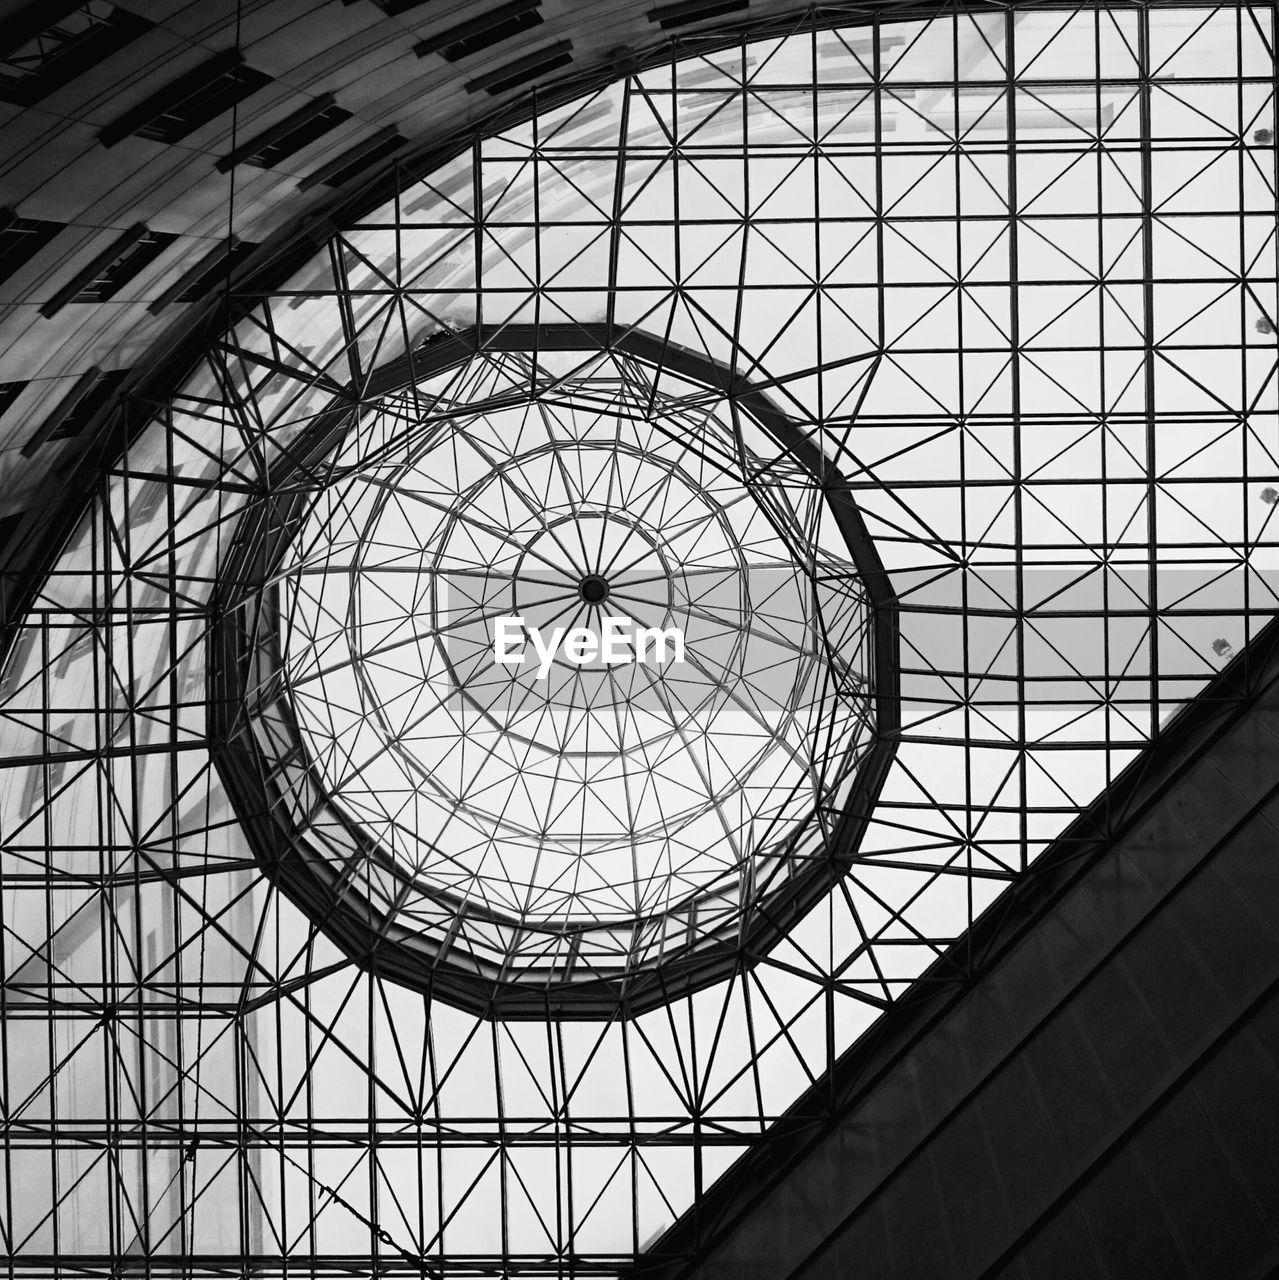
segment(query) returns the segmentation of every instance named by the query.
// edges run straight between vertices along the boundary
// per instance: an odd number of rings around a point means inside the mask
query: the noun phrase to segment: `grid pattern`
[[[252,1264],[260,1274],[432,1273],[616,1273],[799,1099],[821,1120],[820,1077],[916,978],[963,979],[962,932],[1275,610],[1276,296],[1273,9],[1160,5],[1023,8],[805,33],[660,67],[481,142],[431,174],[402,170],[394,200],[339,233],[310,266],[269,298],[242,297],[239,320],[165,403],[125,405],[141,428],[42,588],[0,684],[6,1107],[4,1239],[16,1275],[129,1268],[207,1276]],[[732,974],[640,1015],[592,1021],[489,1021],[359,966],[260,871],[211,757],[206,662],[226,550],[336,395],[364,394],[374,370],[454,334],[600,323],[698,353],[763,390],[832,465],[877,550],[900,644],[896,719],[875,718],[895,752],[846,874],[767,951],[743,947]]]
[[[779,927],[778,891],[828,883],[845,807],[869,803],[853,784],[871,739],[868,619],[857,571],[822,487],[828,476],[810,471],[723,392],[643,363],[627,343],[588,352],[522,353],[507,328],[502,347],[320,417],[318,437],[342,440],[322,467],[275,473],[227,570],[218,613],[230,618],[231,665],[252,673],[226,691],[227,763],[245,820],[258,823],[259,851],[316,919],[347,932],[374,916],[347,944],[421,989],[439,993],[442,969],[468,973],[473,1008],[514,1017],[520,987],[526,1015],[546,1016],[569,988],[577,1016],[636,1010],[635,972],[679,954],[683,980],[733,961],[756,915]],[[598,646],[612,619],[615,656],[566,657],[574,627]],[[518,624],[513,662],[497,662],[498,628]],[[565,646],[540,659],[526,638],[558,636]],[[277,843],[284,813],[293,819],[286,847]],[[268,551],[293,539],[283,563]],[[287,519],[269,518],[291,497]]]

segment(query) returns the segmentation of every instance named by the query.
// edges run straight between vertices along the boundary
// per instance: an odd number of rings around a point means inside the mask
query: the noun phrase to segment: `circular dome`
[[[253,685],[232,679],[227,701],[248,706],[248,737],[277,793],[267,806],[293,815],[284,840],[277,820],[258,844],[266,866],[354,954],[462,1003],[517,1016],[557,1008],[587,1016],[718,976],[752,928],[772,935],[839,870],[840,823],[874,744],[875,648],[853,508],[831,483],[837,479],[757,390],[726,391],[721,369],[652,359],[644,339],[540,352],[507,330],[499,342],[447,342],[381,373],[377,395],[337,403],[300,444],[298,485],[288,509],[246,525],[225,580],[273,602],[246,632],[243,610],[232,608],[233,672],[255,671]]]

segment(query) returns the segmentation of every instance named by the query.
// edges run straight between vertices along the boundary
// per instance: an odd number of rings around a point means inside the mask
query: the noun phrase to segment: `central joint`
[[[596,605],[601,603],[609,596],[609,585],[606,579],[597,574],[591,574],[582,578],[578,585],[578,592],[581,599],[587,604]]]

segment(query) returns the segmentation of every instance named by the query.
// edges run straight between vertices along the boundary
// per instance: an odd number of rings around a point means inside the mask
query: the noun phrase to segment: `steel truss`
[[[891,758],[896,701],[893,618],[878,557],[835,467],[761,394],[734,384],[726,369],[638,334],[587,327],[509,327],[435,342],[378,372],[360,401],[342,396],[245,518],[221,578],[233,584],[214,609],[224,620],[215,678],[215,759],[267,873],[355,960],[383,976],[489,1017],[630,1016],[730,974],[774,945],[846,868]],[[692,647],[680,671],[560,666],[544,681],[530,662],[509,677],[493,664],[494,619],[526,613],[536,626],[599,624],[606,607],[582,600],[578,583],[596,574],[613,610],[649,626],[677,620]],[[434,842],[422,837],[435,805],[464,826],[460,838],[437,818]],[[821,549],[823,511],[840,536],[835,557]],[[863,575],[882,619],[872,642]],[[527,352],[572,357],[554,374]],[[886,719],[873,732],[869,689]],[[386,676],[397,707],[382,704]]]
[[[399,167],[391,200],[339,229],[289,281],[229,299],[231,323],[170,390],[119,406],[125,450],[102,474],[89,509],[39,582],[0,677],[4,1157],[0,1232],[12,1275],[616,1274],[647,1249],[739,1158],[824,1120],[830,1070],[917,980],[961,984],[975,971],[968,929],[1116,777],[1275,611],[1276,295],[1273,8],[1134,4],[965,10],[795,33],[650,69],[486,138],[429,172]],[[859,576],[898,640],[895,703],[875,724],[893,756],[842,872],[806,912],[695,991],[595,1020],[486,1018],[358,964],[262,869],[218,770],[207,661],[229,587],[223,569],[246,514],[276,500],[335,396],[368,400],[376,371],[436,344],[516,326],[643,335],[660,365],[685,349],[767,399],[827,461],[826,487],[848,497],[885,572]],[[670,1237],[679,1262],[704,1244],[695,1228]]]

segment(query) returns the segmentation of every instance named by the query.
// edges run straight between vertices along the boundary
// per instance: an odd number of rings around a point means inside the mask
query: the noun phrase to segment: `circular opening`
[[[308,814],[287,837],[301,856],[289,866],[287,886],[348,947],[363,947],[363,918],[344,910],[348,867],[360,866],[366,908],[379,920],[381,970],[468,1008],[501,1008],[503,1017],[541,1016],[550,1002],[579,1016],[606,1016],[620,998],[633,1010],[724,973],[744,936],[766,948],[841,866],[823,852],[832,840],[844,848],[844,806],[881,772],[862,767],[878,749],[872,704],[879,660],[847,505],[832,505],[815,467],[775,449],[791,446],[797,429],[758,394],[758,422],[716,390],[717,366],[666,367],[671,350],[631,335],[625,360],[607,346],[559,351],[529,379],[527,356],[537,335],[504,332],[511,348],[484,349],[434,369],[387,367],[384,400],[368,402],[342,435],[335,478],[303,493],[290,515],[298,534],[281,549],[279,614],[259,620],[258,640],[280,663],[304,769],[278,775]],[[434,413],[408,431],[396,406],[407,376]],[[278,741],[254,723],[257,748],[273,754]],[[238,553],[258,558],[256,529]]]

